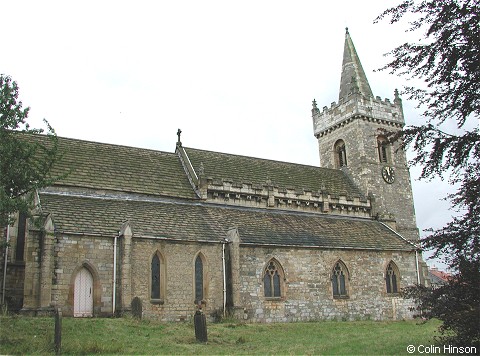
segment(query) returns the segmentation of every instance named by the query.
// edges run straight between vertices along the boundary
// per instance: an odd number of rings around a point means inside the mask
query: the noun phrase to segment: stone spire
[[[365,96],[373,96],[372,92],[358,56],[348,30],[346,27],[345,41],[343,59],[341,79],[339,95],[339,100],[346,97],[350,94],[355,93],[359,93]]]

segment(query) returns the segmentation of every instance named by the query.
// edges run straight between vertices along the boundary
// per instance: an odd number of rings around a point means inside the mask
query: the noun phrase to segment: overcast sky
[[[320,108],[338,99],[345,30],[347,25],[374,94],[392,100],[394,89],[407,84],[404,78],[374,71],[386,63],[385,53],[407,40],[406,25],[373,24],[374,17],[397,2],[376,0],[364,1],[208,1],[0,1],[2,36],[0,62],[0,72],[11,76],[20,86],[20,99],[31,108],[29,121],[37,128],[45,117],[60,136],[174,152],[177,128],[181,128],[183,146],[319,166],[318,150],[311,118],[311,102],[315,98]],[[411,168],[418,225],[420,229],[443,226],[452,216],[447,203],[439,200],[451,189],[446,182],[418,182],[418,169]],[[403,101],[407,124],[420,124],[420,110],[414,109],[415,103]]]

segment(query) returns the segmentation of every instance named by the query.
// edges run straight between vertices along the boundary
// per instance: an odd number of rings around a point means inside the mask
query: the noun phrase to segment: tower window
[[[377,146],[378,150],[379,162],[383,163],[387,163],[389,161],[388,158],[388,151],[389,145],[387,139],[383,136],[379,136],[377,140]]]
[[[335,163],[337,168],[340,168],[344,166],[347,166],[347,162],[346,151],[345,143],[343,140],[339,140],[335,143],[334,147],[335,159]]]

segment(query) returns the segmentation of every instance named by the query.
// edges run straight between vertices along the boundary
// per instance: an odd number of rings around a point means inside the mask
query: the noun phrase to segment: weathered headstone
[[[141,319],[143,310],[142,309],[142,302],[140,298],[138,297],[134,297],[131,303],[131,308],[133,317],[137,319]]]
[[[200,342],[207,342],[207,335],[206,316],[199,310],[197,310],[194,316],[194,320],[195,332],[196,340]]]

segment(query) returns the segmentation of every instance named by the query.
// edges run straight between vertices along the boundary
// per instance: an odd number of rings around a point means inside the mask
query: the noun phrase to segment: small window
[[[335,143],[334,147],[335,161],[336,168],[340,168],[347,165],[346,148],[345,143],[343,140],[339,140]]]
[[[204,264],[201,256],[200,254],[196,257],[195,262],[195,304],[199,304],[204,298]]]
[[[332,272],[332,278],[331,276],[332,284],[333,296],[339,298],[348,297],[348,290],[347,286],[348,280],[348,273],[346,267],[343,263],[339,261],[335,265]]]
[[[160,260],[157,254],[155,254],[152,259],[151,266],[151,275],[152,279],[151,284],[151,299],[160,299]]]
[[[165,287],[165,267],[163,259],[160,253],[157,251],[153,256],[151,262],[151,284],[150,297],[153,303],[163,303]]]
[[[280,298],[282,295],[282,285],[283,273],[281,267],[277,261],[272,259],[268,262],[267,266],[264,271],[264,296],[268,298]]]
[[[389,161],[388,155],[389,145],[387,139],[383,136],[379,136],[377,140],[377,146],[378,150],[379,162],[384,163],[388,163]]]
[[[386,272],[386,290],[388,294],[397,294],[399,291],[399,283],[398,285],[399,279],[398,281],[399,276],[398,269],[394,263],[390,262],[387,267]]]

